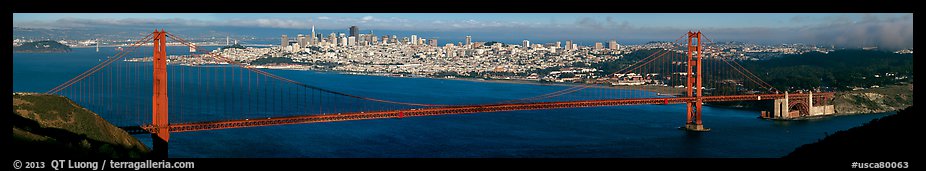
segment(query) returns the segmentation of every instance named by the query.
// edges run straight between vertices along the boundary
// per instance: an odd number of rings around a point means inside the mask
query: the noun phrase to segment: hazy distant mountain
[[[223,41],[227,35],[233,40],[238,40],[244,43],[277,43],[283,33],[294,39],[299,34],[310,35],[310,28],[300,29],[276,28],[236,27],[225,27],[179,27],[175,28],[169,27],[163,28],[168,31],[191,41],[199,41],[206,40]],[[50,40],[86,40],[90,39],[115,40],[138,39],[155,30],[153,28],[127,28],[123,27],[113,28],[81,28],[59,29],[14,27],[13,39]],[[501,33],[474,30],[466,32],[455,31],[451,32],[429,31],[374,30],[373,33],[378,36],[387,35],[396,35],[400,38],[412,35],[429,39],[436,38],[440,44],[463,42],[467,35],[473,36],[473,41],[489,42],[494,41],[510,44],[519,44],[526,39],[536,43],[548,43],[567,40],[543,37],[534,38]],[[348,25],[342,29],[316,29],[316,34],[321,34],[326,37],[331,33],[348,33]],[[578,38],[571,39],[574,43],[584,46],[589,46],[597,42],[604,42],[608,40],[585,39]],[[638,44],[651,40],[617,40],[622,44]],[[361,27],[361,34],[369,34],[371,30]]]

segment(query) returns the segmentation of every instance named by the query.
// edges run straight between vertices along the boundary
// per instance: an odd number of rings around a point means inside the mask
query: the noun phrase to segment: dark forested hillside
[[[814,52],[797,55],[788,55],[778,58],[767,60],[742,62],[745,67],[770,84],[781,90],[813,89],[820,85],[825,89],[838,90],[848,90],[854,87],[862,87],[881,86],[913,82],[913,59],[912,54],[899,54],[881,51],[853,50],[838,50],[827,54]]]

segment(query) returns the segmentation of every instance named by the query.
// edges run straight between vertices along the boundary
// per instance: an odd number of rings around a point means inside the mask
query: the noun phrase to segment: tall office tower
[[[555,43],[556,48],[561,48],[562,46],[561,47],[561,43],[562,42],[558,41]]]
[[[465,41],[465,45],[466,47],[463,48],[468,48],[470,46],[471,42],[471,36],[466,36]]]
[[[389,36],[384,36],[386,35],[382,36],[382,44],[388,44],[390,39],[389,40]]]
[[[328,39],[329,44],[334,45],[332,46],[337,45],[337,37],[336,33],[330,33],[328,38],[329,40]]]
[[[361,37],[359,35],[359,28],[356,26],[351,26],[349,29],[350,36],[349,34],[349,36],[357,37],[357,38]]]
[[[529,47],[530,45],[530,41],[525,39],[525,40],[522,41],[522,48],[526,48],[525,49]]]
[[[437,39],[433,39],[433,38],[429,40],[429,45],[433,47],[437,47],[438,42]]]
[[[373,44],[374,42],[374,40],[378,40],[378,37],[374,37],[376,36],[374,35],[370,34],[372,35],[366,35],[368,36],[364,39],[367,41],[367,44]]]
[[[351,36],[347,38],[347,44],[345,45],[350,46],[356,46],[357,44],[357,37],[353,36]]]
[[[567,40],[565,46],[565,50],[570,51],[568,50],[572,50],[573,46],[572,42],[571,40]]]
[[[418,40],[417,35],[411,35],[411,44],[413,45],[417,45]]]
[[[315,25],[312,25],[311,30],[311,39],[310,37],[308,41],[309,41],[311,45],[315,45],[317,42],[315,30]]]
[[[287,48],[285,47],[287,46],[289,41],[287,35],[283,34],[281,38],[281,49],[283,48]]]
[[[618,44],[617,46],[616,40],[610,40],[609,43],[609,49],[612,50],[617,50],[618,48]]]
[[[230,42],[230,38],[227,34],[226,41],[226,46],[227,46],[231,45],[229,44]]]
[[[349,44],[347,44],[348,38],[346,37],[341,37],[339,42],[338,43],[340,46],[345,47]]]
[[[368,41],[372,43],[375,43],[377,38],[375,34],[374,34],[372,30],[370,30],[369,37],[368,36]]]
[[[299,47],[304,47],[308,44],[305,43],[307,43],[304,35],[302,34],[298,34],[297,37],[297,42],[299,45]]]
[[[600,42],[596,42],[594,46],[594,49],[597,50],[602,50],[603,48],[603,44]]]

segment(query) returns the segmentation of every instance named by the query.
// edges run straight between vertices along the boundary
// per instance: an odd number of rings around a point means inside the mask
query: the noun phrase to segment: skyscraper
[[[596,42],[594,46],[594,49],[597,50],[602,50],[603,48],[603,44],[600,42]]]
[[[565,44],[565,50],[570,51],[568,50],[572,50],[573,45],[571,40],[567,40]]]
[[[288,44],[288,39],[287,35],[283,34],[281,38],[281,45],[280,43],[281,49],[287,48],[286,47]]]
[[[328,39],[329,39],[328,41],[330,45],[331,46],[335,46],[339,44],[337,44],[338,40],[337,42],[337,37],[336,33],[330,33]]]
[[[346,46],[356,46],[358,41],[357,42],[357,37],[353,36],[351,36],[347,38],[347,41]]]
[[[298,34],[297,37],[297,42],[299,45],[299,47],[305,47],[307,45],[306,38],[303,34]]]
[[[466,36],[465,40],[465,44],[464,44],[466,47],[467,49],[471,43],[471,36]]]
[[[418,41],[417,35],[411,35],[411,41],[410,39],[411,43],[409,44],[413,45],[417,45]]]
[[[341,37],[339,42],[338,43],[339,46],[345,47],[349,44],[347,44],[348,40],[347,37]]]
[[[522,48],[529,48],[530,44],[530,41],[525,39],[525,40],[522,41]]]
[[[561,42],[559,41],[558,40],[555,44],[556,48],[561,48],[562,46]]]
[[[349,29],[349,31],[350,35],[348,36],[352,36],[356,38],[357,38],[361,37],[359,35],[359,28],[356,26],[351,26]]]
[[[609,49],[612,50],[617,50],[618,48],[618,44],[617,46],[616,40],[610,40],[609,45]]]
[[[311,36],[308,41],[309,41],[310,45],[315,45],[317,41],[316,40],[315,25],[312,25],[311,30]]]
[[[437,39],[432,38],[432,39],[429,40],[429,45],[433,47],[437,47],[438,42]]]

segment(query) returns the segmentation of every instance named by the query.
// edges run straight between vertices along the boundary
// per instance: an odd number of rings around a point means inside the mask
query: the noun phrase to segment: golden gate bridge
[[[679,48],[662,48],[617,71],[596,80],[601,82],[620,81],[643,83],[612,87],[595,84],[580,84],[536,96],[478,104],[437,104],[394,100],[357,95],[322,87],[310,82],[301,82],[274,74],[232,58],[227,57],[216,51],[207,51],[182,38],[164,30],[156,30],[107,59],[46,92],[65,96],[100,115],[133,134],[150,133],[154,142],[154,149],[166,157],[166,149],[170,133],[281,125],[445,115],[512,111],[632,105],[686,104],[684,129],[690,131],[709,131],[702,122],[702,103],[714,102],[774,100],[774,112],[769,114],[780,118],[810,115],[815,109],[814,101],[824,105],[834,94],[827,92],[806,92],[794,93],[782,92],[762,80],[730,57],[704,55],[705,51],[712,52],[719,50],[705,45],[702,40],[712,41],[699,31],[686,33],[671,43]],[[124,56],[135,55],[135,49],[148,44],[154,46],[150,62],[126,62]],[[188,47],[190,55],[170,59],[167,55],[167,39]],[[171,60],[195,61],[198,66],[216,65],[221,67],[167,67]],[[653,95],[652,91],[681,91],[681,95],[673,96]],[[151,99],[146,98],[150,91]]]

